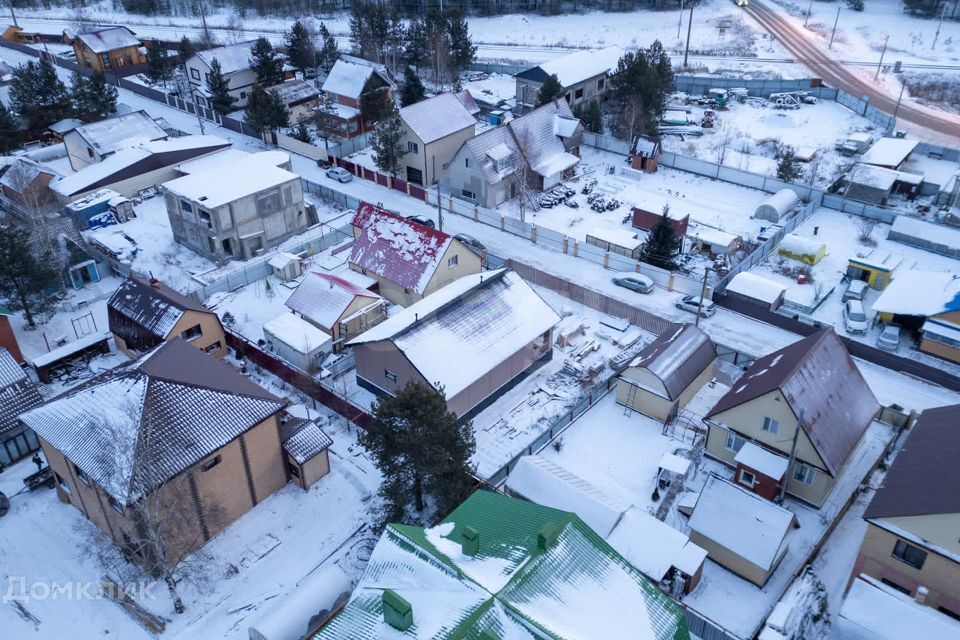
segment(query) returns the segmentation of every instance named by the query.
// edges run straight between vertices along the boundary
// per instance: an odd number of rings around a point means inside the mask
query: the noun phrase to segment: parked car
[[[716,306],[712,301],[704,299],[701,308],[700,301],[700,297],[695,295],[688,295],[676,302],[675,306],[679,309],[695,313],[699,310],[700,316],[706,318],[715,314]]]
[[[843,318],[846,331],[852,334],[866,334],[869,327],[867,316],[862,303],[858,300],[849,300],[844,304],[843,311]]]
[[[353,175],[345,169],[341,167],[331,167],[326,172],[327,177],[338,181],[342,183],[346,183],[352,181]]]
[[[464,234],[455,234],[454,238],[458,240],[476,252],[481,254],[486,253],[487,249],[483,244],[471,236]]]
[[[435,228],[435,224],[433,220],[421,215],[411,215],[406,217],[406,219],[421,225],[431,228]]]
[[[613,277],[613,282],[620,286],[640,293],[647,294],[652,292],[654,287],[653,281],[647,276],[637,274],[637,275],[618,277]]]
[[[877,347],[884,350],[893,352],[898,350],[901,334],[901,330],[899,326],[892,325],[888,325],[884,327],[876,342]]]
[[[854,300],[863,301],[868,286],[866,282],[862,280],[852,280],[848,286],[842,297],[842,302],[846,302],[849,300]]]

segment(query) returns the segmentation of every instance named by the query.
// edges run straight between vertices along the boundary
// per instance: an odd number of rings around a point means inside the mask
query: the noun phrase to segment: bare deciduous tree
[[[858,218],[856,223],[858,232],[858,239],[860,243],[869,246],[875,246],[876,242],[872,236],[874,230],[877,224],[876,220],[865,218]]]

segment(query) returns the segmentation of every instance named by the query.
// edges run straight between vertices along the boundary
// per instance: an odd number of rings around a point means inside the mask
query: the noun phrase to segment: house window
[[[222,460],[222,455],[218,455],[214,457],[205,461],[201,466],[201,471],[206,472],[218,465]]]
[[[207,83],[209,83],[211,77],[209,73],[205,73],[205,79]]]
[[[470,167],[470,160],[468,157],[464,159],[465,163],[465,167],[468,168]]]
[[[108,496],[108,501],[111,507],[118,513],[122,514],[124,513],[124,509],[122,504],[112,496]]]
[[[397,378],[396,374],[389,371],[390,370],[385,370],[384,372],[386,379],[387,379],[392,382],[396,383],[397,382]]]
[[[64,479],[64,478],[55,473],[54,474],[55,478],[59,487],[67,494],[71,494],[72,492],[69,486]]]
[[[574,98],[576,99],[580,99],[583,97],[584,93],[584,89],[580,88],[575,91]]]
[[[213,353],[219,351],[222,347],[221,341],[217,341],[202,349],[206,353]]]
[[[746,442],[745,439],[731,432],[729,432],[726,437],[725,448],[733,452],[739,452],[742,447]]]
[[[466,189],[462,189],[462,195],[464,198],[471,199],[475,199],[475,193],[471,191]]]
[[[209,229],[213,229],[211,213],[210,211],[200,209],[199,213],[199,217],[200,221],[204,223]]]
[[[86,473],[75,464],[73,465],[76,476],[83,482],[89,486],[91,484],[89,479]]]
[[[417,143],[408,140],[407,145],[407,152],[410,153],[414,154],[418,154],[418,147]]]
[[[762,429],[764,431],[775,435],[779,433],[779,424],[777,420],[768,417],[764,417]]]
[[[190,68],[190,74],[192,78],[199,81],[201,77],[200,74],[199,70],[194,68]]]
[[[202,330],[199,324],[184,330],[181,334],[181,336],[184,340],[189,341],[197,338],[202,336]]]
[[[191,204],[186,201],[181,200],[180,202],[181,208],[182,211],[190,213],[193,213],[193,209]]]
[[[744,485],[748,486],[752,488],[755,484],[756,480],[756,476],[751,472],[745,469],[741,469],[739,475],[739,482]]]
[[[815,471],[813,468],[798,462],[795,467],[793,477],[795,480],[799,481],[808,486],[812,485],[815,477]]]
[[[94,157],[94,153],[92,149],[93,148],[87,147],[88,158],[89,157]]]
[[[240,92],[240,100],[242,100],[246,99],[246,92]]]
[[[597,82],[597,90],[599,91],[603,89],[605,84],[605,79],[603,78],[599,78]]]
[[[457,266],[458,264],[458,256],[456,255],[452,255],[448,260],[448,268],[453,268]]]
[[[102,55],[101,53],[101,60],[103,65],[103,69],[109,69],[111,68],[111,64],[109,56],[107,53],[103,53]]]
[[[510,167],[510,161],[508,157],[507,159],[503,159],[497,160],[496,166],[498,172],[502,172]]]
[[[892,556],[904,563],[919,570],[923,567],[927,554],[928,553],[919,548],[909,544],[899,539],[895,545]]]

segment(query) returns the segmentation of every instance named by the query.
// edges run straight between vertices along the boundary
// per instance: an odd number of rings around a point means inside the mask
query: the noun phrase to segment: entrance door
[[[423,179],[423,174],[421,170],[408,166],[406,171],[407,181],[408,182],[414,183],[422,186],[424,184]]]

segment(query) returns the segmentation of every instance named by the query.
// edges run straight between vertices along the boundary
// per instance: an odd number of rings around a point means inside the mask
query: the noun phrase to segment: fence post
[[[605,269],[609,269],[609,254],[610,253],[606,252],[604,254],[603,265]]]
[[[500,218],[500,229],[501,231],[505,231],[505,219],[503,215],[501,215]]]
[[[574,257],[578,257],[579,249],[579,242],[576,238],[573,241],[573,255]]]
[[[478,207],[475,206],[473,209],[473,220],[474,222],[478,222],[479,216],[479,211]]]
[[[536,225],[531,225],[531,236],[530,238],[532,242],[536,244],[537,242],[537,229]]]
[[[568,250],[569,237],[565,236],[564,237],[562,245],[562,250],[564,254],[567,254]]]

